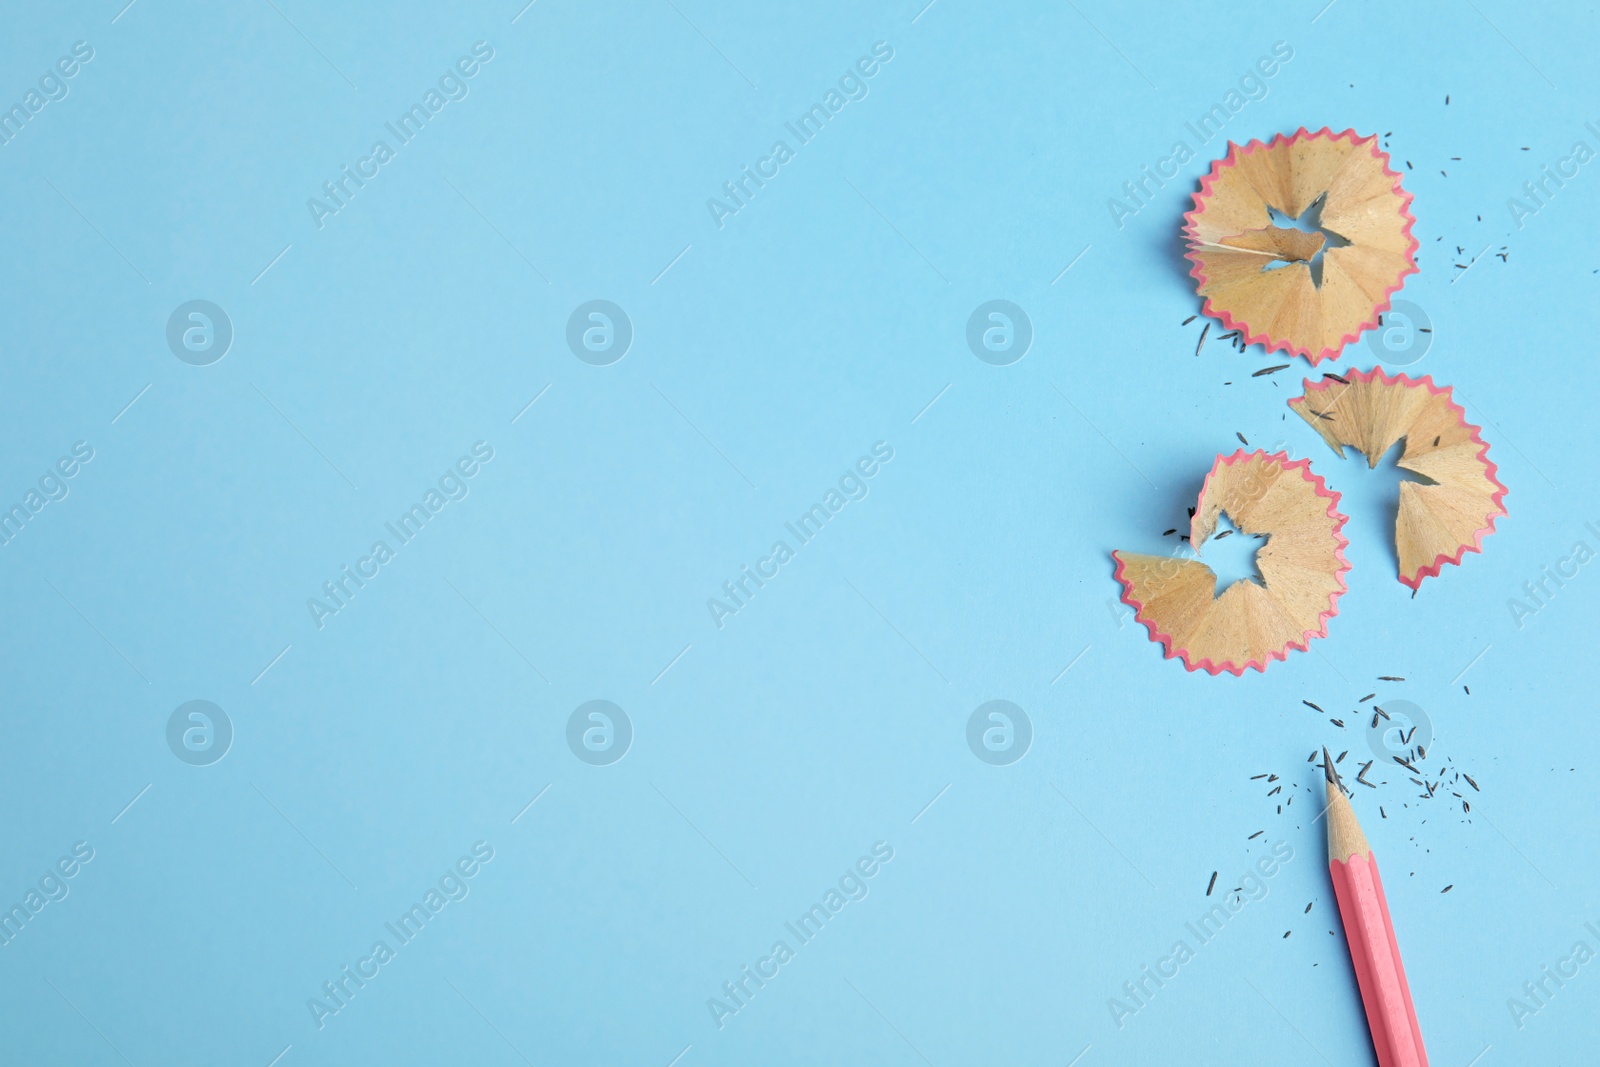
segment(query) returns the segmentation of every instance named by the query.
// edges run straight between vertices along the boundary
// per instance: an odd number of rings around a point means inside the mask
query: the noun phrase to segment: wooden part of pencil
[[[1331,862],[1344,862],[1355,856],[1370,857],[1371,849],[1349,801],[1336,781],[1327,784],[1327,833],[1329,858]]]

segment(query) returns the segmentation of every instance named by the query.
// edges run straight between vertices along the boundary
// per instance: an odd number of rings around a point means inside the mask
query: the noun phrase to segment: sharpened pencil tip
[[[1341,786],[1340,780],[1334,766],[1334,762],[1326,747],[1322,747],[1322,752],[1324,759],[1324,766],[1326,783],[1331,786]]]

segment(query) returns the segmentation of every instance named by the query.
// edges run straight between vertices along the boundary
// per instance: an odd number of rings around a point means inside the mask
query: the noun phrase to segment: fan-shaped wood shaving
[[[1115,552],[1117,578],[1124,586],[1123,601],[1136,610],[1136,618],[1165,649],[1168,658],[1181,657],[1187,669],[1241,675],[1247,666],[1263,672],[1269,659],[1285,659],[1290,648],[1307,649],[1310,639],[1327,635],[1327,619],[1337,613],[1336,602],[1345,589],[1343,574],[1350,568],[1342,553],[1347,542],[1340,532],[1346,520],[1337,510],[1338,496],[1310,471],[1308,460],[1290,462],[1283,453],[1268,455],[1259,450],[1218,457],[1202,489],[1191,524],[1190,543],[1198,549],[1215,530],[1219,515],[1225,512],[1242,533],[1268,535],[1255,562],[1263,581],[1239,580],[1217,597],[1215,573],[1200,560]]]
[[[1326,128],[1312,134],[1302,128],[1293,137],[1277,136],[1269,143],[1230,144],[1226,158],[1215,162],[1194,200],[1184,231],[1205,314],[1241,331],[1244,342],[1308,357],[1312,363],[1337,355],[1344,345],[1375,325],[1408,274],[1417,272],[1410,200],[1375,137],[1359,138],[1352,129],[1336,135]],[[1325,248],[1323,235],[1274,225],[1268,207],[1297,220],[1321,197],[1321,227],[1349,244]],[[1321,254],[1321,285],[1315,283],[1309,261]]]
[[[1337,377],[1329,375],[1317,383],[1305,381],[1306,394],[1288,402],[1342,457],[1344,445],[1357,447],[1373,468],[1395,443],[1403,438],[1406,445],[1396,465],[1427,478],[1432,484],[1401,481],[1396,529],[1399,581],[1415,590],[1424,577],[1437,576],[1445,563],[1459,565],[1466,551],[1480,552],[1483,538],[1493,531],[1496,519],[1507,513],[1502,501],[1508,490],[1499,481],[1478,427],[1466,422],[1463,408],[1453,401],[1450,389],[1436,386],[1429,376],[1416,381],[1404,375],[1390,377],[1379,367],[1369,372],[1347,371]]]

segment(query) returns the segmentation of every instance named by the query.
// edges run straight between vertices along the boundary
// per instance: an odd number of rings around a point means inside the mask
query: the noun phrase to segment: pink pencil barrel
[[[1380,1067],[1427,1067],[1428,1061],[1376,863],[1369,853],[1351,855],[1347,861],[1330,860],[1330,873],[1364,1007]]]

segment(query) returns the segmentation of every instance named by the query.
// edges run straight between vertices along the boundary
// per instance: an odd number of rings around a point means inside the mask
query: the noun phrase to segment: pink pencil
[[[1333,761],[1323,748],[1327,799],[1327,827],[1330,874],[1371,1034],[1380,1067],[1427,1067],[1428,1061],[1379,874],[1372,852],[1340,783]]]

